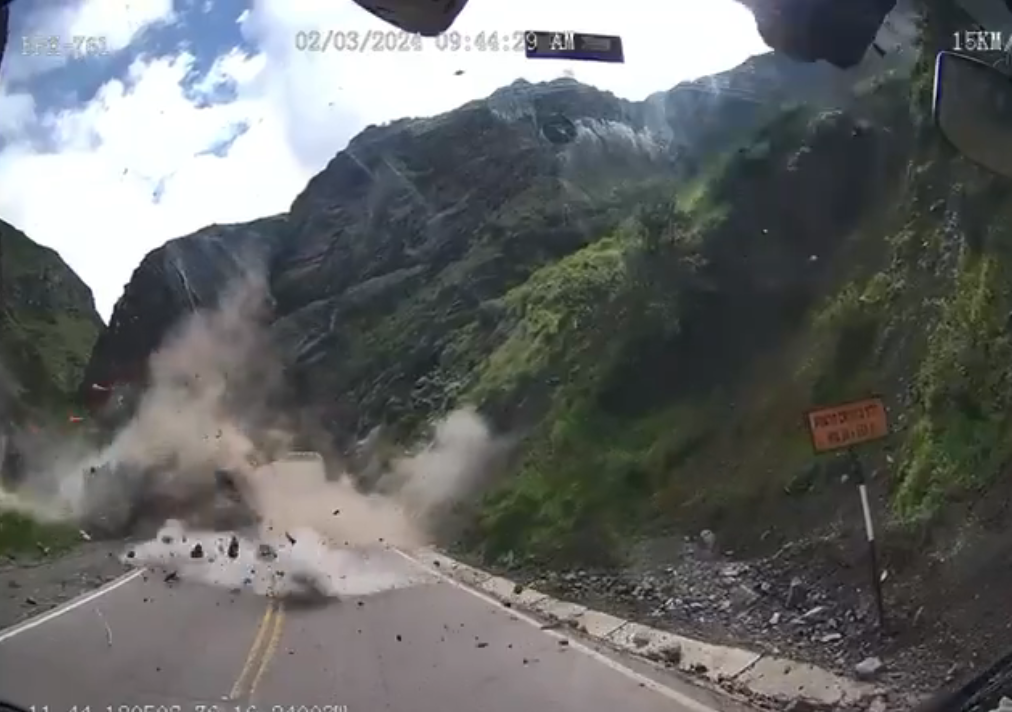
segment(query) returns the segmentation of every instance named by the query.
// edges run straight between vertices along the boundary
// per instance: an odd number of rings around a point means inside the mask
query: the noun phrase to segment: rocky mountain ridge
[[[340,314],[382,309],[405,290],[418,289],[467,256],[480,260],[474,243],[511,235],[499,259],[513,262],[482,292],[465,297],[478,302],[500,295],[539,265],[572,252],[615,221],[638,189],[691,172],[711,150],[755,129],[792,100],[829,100],[840,93],[833,69],[784,60],[771,54],[755,57],[732,71],[680,85],[635,104],[567,79],[536,86],[520,81],[444,115],[364,129],[299,195],[288,214],[247,225],[213,226],[154,251],[136,271],[95,349],[84,380],[87,384],[139,378],[144,361],[183,313],[212,302],[239,264],[232,256],[250,251],[241,243],[255,241],[258,265],[268,262],[277,319],[275,327],[295,367],[296,382],[317,379],[312,369],[341,347]],[[347,378],[327,383],[337,392],[369,388],[350,396],[356,416],[337,416],[349,408],[334,408],[335,428],[348,432],[370,427],[380,420],[375,373],[351,369]],[[409,398],[414,376],[438,345],[422,345],[403,364],[376,366],[403,370],[394,398]],[[542,124],[559,115],[579,126],[578,139],[569,146],[555,147],[543,136]],[[389,373],[381,387],[389,391],[395,378]]]

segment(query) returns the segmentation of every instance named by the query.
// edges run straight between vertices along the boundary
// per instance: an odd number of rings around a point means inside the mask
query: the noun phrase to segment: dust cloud
[[[95,448],[80,438],[47,447],[48,456],[43,467],[34,467],[20,491],[0,498],[0,507],[14,506],[46,519],[74,520],[81,526],[121,526],[120,535],[136,534],[138,521],[165,523],[154,539],[128,547],[123,560],[208,584],[282,595],[310,591],[323,596],[348,595],[393,587],[413,578],[401,571],[395,576],[367,552],[380,547],[412,548],[427,544],[442,512],[479,488],[487,468],[504,446],[473,409],[459,410],[434,426],[432,441],[391,463],[377,492],[363,492],[352,475],[313,452],[292,452],[292,444],[307,437],[285,424],[306,419],[282,418],[274,404],[284,385],[282,361],[273,350],[267,328],[270,302],[263,281],[250,279],[231,288],[216,309],[193,313],[150,360],[150,379],[129,421],[122,425],[105,447]],[[215,473],[227,473],[235,495],[225,498]],[[235,557],[226,555],[233,537],[239,549]]]

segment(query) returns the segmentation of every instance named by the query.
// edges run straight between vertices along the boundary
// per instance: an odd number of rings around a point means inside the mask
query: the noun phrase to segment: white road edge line
[[[49,611],[0,631],[0,644],[18,634],[39,626],[81,606],[86,604],[129,583],[144,573],[145,569],[136,569],[96,589],[60,605]]]
[[[624,675],[643,686],[695,712],[717,712],[719,711],[687,695],[660,683],[624,665],[581,642],[552,630],[542,628],[542,622],[512,607],[509,614],[555,638],[568,640],[569,648],[574,648],[617,672]],[[409,554],[397,548],[390,549],[417,566],[433,574],[442,580],[494,606],[498,609],[502,608],[501,602],[486,593],[479,591],[416,559]]]

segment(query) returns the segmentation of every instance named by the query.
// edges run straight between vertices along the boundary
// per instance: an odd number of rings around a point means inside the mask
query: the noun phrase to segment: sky
[[[296,46],[303,33],[398,32],[347,0],[15,0],[10,42],[0,77],[0,216],[40,243],[56,249],[93,290],[99,312],[107,320],[134,268],[151,249],[210,224],[241,222],[286,211],[307,182],[364,127],[406,117],[432,116],[489,94],[519,78],[541,82],[567,75],[634,101],[687,80],[729,69],[752,55],[767,51],[747,10],[731,0],[471,0],[451,29],[464,37],[495,33],[501,37],[533,29],[620,34],[625,48],[625,64],[525,59],[522,53],[441,50],[434,39],[426,38],[421,51],[308,52]],[[25,38],[56,37],[62,43],[105,48],[104,54],[41,56],[24,53]]]

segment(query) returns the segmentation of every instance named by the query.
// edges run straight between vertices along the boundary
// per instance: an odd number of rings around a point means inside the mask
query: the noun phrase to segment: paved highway
[[[710,712],[719,704],[664,673],[541,629],[537,622],[440,575],[397,549],[344,550],[347,594],[324,605],[309,605],[257,595],[250,586],[241,593],[185,579],[166,584],[163,574],[140,569],[98,591],[0,634],[0,698],[37,712],[480,712],[623,710],[627,712]]]

